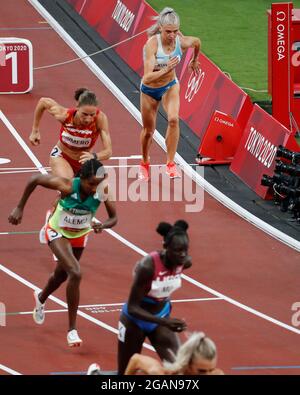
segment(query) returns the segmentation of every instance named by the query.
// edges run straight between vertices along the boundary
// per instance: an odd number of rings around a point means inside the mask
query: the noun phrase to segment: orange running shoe
[[[141,161],[139,169],[139,172],[138,179],[142,181],[149,181],[150,176],[149,173],[150,167],[150,163],[145,163]]]
[[[177,168],[174,162],[169,162],[166,166],[166,173],[169,177],[173,179],[174,178],[181,178],[181,176],[177,169]]]

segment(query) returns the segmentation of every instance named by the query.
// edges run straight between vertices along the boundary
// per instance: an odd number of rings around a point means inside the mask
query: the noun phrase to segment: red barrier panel
[[[79,14],[98,32],[101,37],[110,44],[115,44],[145,30],[154,23],[151,19],[156,13],[148,4],[143,1],[137,0],[113,0],[109,1],[91,0],[86,1],[83,7],[83,3],[77,0],[68,0],[74,7]],[[133,45],[132,41],[125,42],[114,48],[114,49],[128,65],[140,75],[143,73],[143,59],[142,55],[143,47],[147,39],[147,34],[145,33],[136,38]]]
[[[237,152],[231,165],[230,170],[234,173],[244,182],[260,196],[264,199],[268,197],[268,187],[263,187],[260,183],[263,173],[272,176],[274,172],[275,162],[275,158],[278,145],[285,146],[291,134],[291,132],[258,106],[254,104],[254,107],[243,134]]]
[[[200,57],[201,69],[198,76],[189,73],[187,70],[188,58],[186,64],[186,69],[182,71],[183,75],[181,79],[181,101],[180,116],[196,133],[201,139],[206,131],[212,116],[215,110],[223,112],[234,118],[242,128],[244,127],[253,107],[249,96],[236,85],[215,65],[205,56],[202,53]]]

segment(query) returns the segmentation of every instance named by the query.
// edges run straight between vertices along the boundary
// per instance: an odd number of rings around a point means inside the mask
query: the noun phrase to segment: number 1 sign
[[[33,84],[33,66],[32,45],[30,41],[25,39],[15,38],[7,37],[9,38],[0,38],[0,94],[12,94],[29,92],[32,88]]]

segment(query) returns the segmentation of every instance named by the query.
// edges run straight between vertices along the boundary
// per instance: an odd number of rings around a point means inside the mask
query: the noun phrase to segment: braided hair
[[[88,160],[82,165],[78,175],[82,179],[88,179],[91,177],[95,176],[98,178],[103,178],[106,173],[105,169],[102,163],[98,160],[93,158],[93,159]]]
[[[184,236],[188,238],[187,230],[189,226],[187,222],[184,220],[177,220],[172,226],[170,223],[164,222],[160,222],[157,227],[156,229],[157,233],[158,233],[163,236],[163,238],[165,246],[167,246],[171,243],[174,236]]]

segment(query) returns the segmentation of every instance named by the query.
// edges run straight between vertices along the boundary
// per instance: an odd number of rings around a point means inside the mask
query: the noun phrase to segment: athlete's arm
[[[199,72],[199,64],[198,57],[200,52],[201,46],[201,42],[199,38],[191,36],[181,36],[180,41],[182,50],[184,51],[189,48],[193,48],[194,49],[193,56],[189,64],[189,68],[193,71],[197,73]]]
[[[110,158],[112,154],[112,145],[109,130],[108,120],[106,115],[102,112],[98,115],[97,122],[97,127],[102,143],[103,149],[100,151],[96,153],[97,159],[101,161],[106,160]],[[87,151],[83,151],[80,157],[79,162],[82,164],[91,159],[94,158],[94,153],[92,152]]]
[[[58,104],[57,102],[50,98],[41,98],[38,102],[34,112],[34,117],[33,122],[32,131],[29,137],[29,139],[32,145],[40,145],[40,135],[39,128],[40,122],[44,112],[46,111],[52,115],[58,121],[63,123],[67,116],[67,109]]]
[[[156,81],[169,72],[174,69],[179,62],[179,59],[176,57],[171,58],[165,67],[158,71],[154,71],[156,60],[155,55],[157,51],[157,41],[155,37],[152,37],[146,44],[144,50],[145,50],[144,69],[144,75],[142,81],[146,85]]]
[[[158,317],[149,312],[141,307],[142,298],[147,295],[149,291],[149,287],[151,286],[151,281],[153,276],[154,270],[153,262],[151,256],[147,256],[137,265],[136,269],[133,284],[130,293],[128,301],[128,313],[139,319],[151,322],[156,323],[160,325],[168,327],[172,331],[180,332],[186,328],[186,323],[182,320],[175,318],[164,318]]]
[[[93,224],[92,227],[94,229],[95,233],[100,233],[104,229],[106,229],[111,228],[117,224],[117,215],[115,203],[115,199],[108,183],[107,183],[105,179],[100,185],[98,188],[98,192],[101,196],[104,201],[105,207],[108,215],[108,219],[102,223],[100,221]]]
[[[24,209],[27,202],[30,196],[38,185],[45,187],[45,188],[57,190],[63,194],[67,194],[71,193],[72,189],[72,180],[65,178],[49,175],[35,175],[30,178],[25,188],[22,196],[16,208],[12,210],[11,214],[9,215],[8,220],[11,224],[17,225],[21,223]]]

